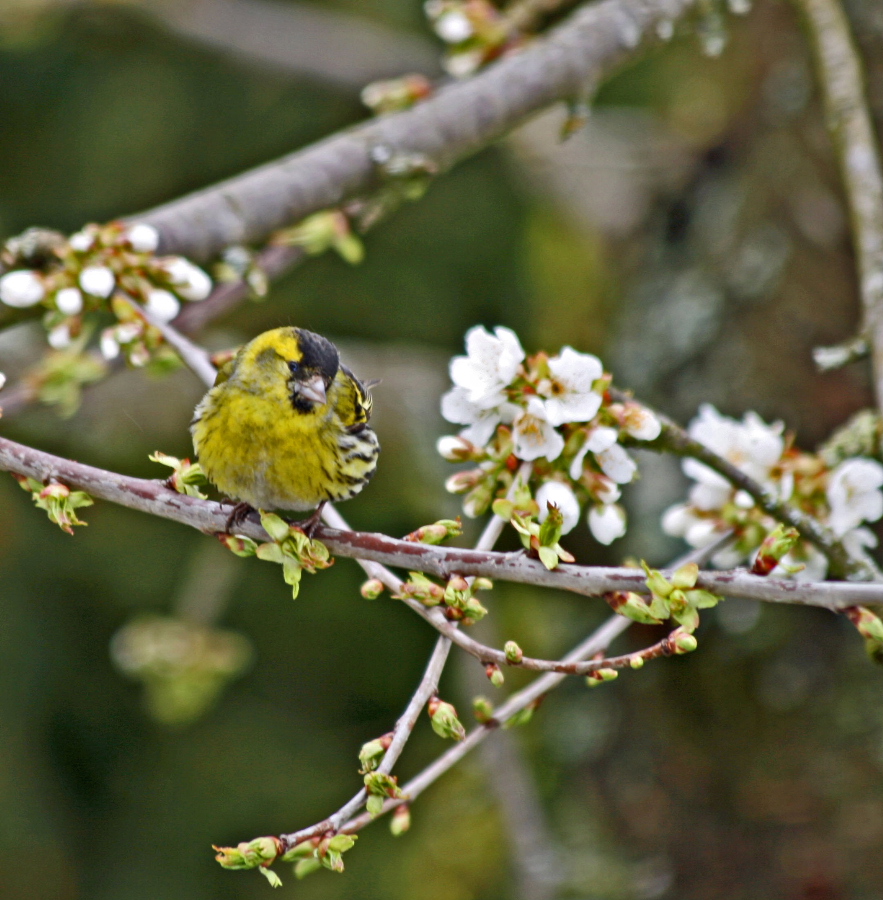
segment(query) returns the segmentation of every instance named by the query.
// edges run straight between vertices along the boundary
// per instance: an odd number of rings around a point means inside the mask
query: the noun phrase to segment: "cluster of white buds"
[[[426,0],[424,10],[435,32],[448,46],[448,52],[443,62],[445,70],[454,78],[463,78],[472,74],[488,62],[521,43],[521,36],[509,29],[497,7],[486,0]]]
[[[819,456],[797,450],[784,433],[783,423],[766,424],[755,412],[747,412],[741,422],[722,415],[712,406],[705,404],[688,428],[689,435],[737,467],[781,501],[786,501],[817,517],[852,554],[861,557],[866,548],[876,546],[876,536],[862,524],[879,520],[883,514],[883,466],[876,460],[862,457],[846,459],[831,467]],[[663,514],[662,525],[664,532],[684,539],[691,547],[706,547],[732,529],[736,541],[713,558],[716,566],[731,567],[753,558],[765,537],[776,527],[775,521],[756,506],[754,499],[700,462],[687,458],[682,464],[684,473],[694,481],[686,502],[673,505]],[[777,576],[803,566],[797,577],[816,581],[826,575],[827,563],[824,555],[803,540],[782,561]]]
[[[576,526],[582,508],[588,505],[588,525],[595,538],[606,545],[625,534],[626,514],[619,504],[620,486],[632,481],[638,469],[619,439],[654,440],[660,433],[660,422],[649,410],[634,402],[613,403],[606,394],[611,381],[598,358],[565,346],[556,357],[541,352],[528,359],[517,336],[509,328],[497,327],[493,334],[477,326],[466,334],[467,355],[454,358],[449,369],[454,386],[442,399],[442,415],[450,422],[466,426],[459,435],[441,438],[437,449],[447,460],[476,462],[479,467],[453,475],[447,482],[448,491],[466,494],[463,507],[468,516],[480,515],[498,497],[505,494],[522,462],[532,462],[531,484],[543,523],[552,504],[563,516],[562,535]]]
[[[147,223],[126,224],[115,222],[103,226],[89,225],[52,247],[50,262],[40,268],[16,268],[0,277],[0,303],[16,308],[32,307],[41,304],[47,308],[45,320],[50,345],[57,350],[69,347],[83,331],[86,314],[111,309],[121,322],[104,330],[99,347],[106,358],[111,359],[124,350],[129,361],[135,365],[144,365],[162,342],[161,336],[127,300],[133,300],[143,305],[150,319],[164,323],[173,320],[180,313],[181,301],[200,301],[209,296],[213,282],[203,270],[181,257],[158,257],[154,255],[159,246],[159,232]]]

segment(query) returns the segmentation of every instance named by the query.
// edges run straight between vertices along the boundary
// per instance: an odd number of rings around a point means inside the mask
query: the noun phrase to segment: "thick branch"
[[[864,314],[864,330],[871,346],[877,407],[883,411],[883,174],[873,125],[866,101],[861,59],[853,40],[848,19],[839,0],[795,0],[803,15],[816,58],[828,126],[832,132],[850,212]]]
[[[657,40],[657,25],[678,19],[694,6],[696,0],[604,0],[576,12],[566,23],[519,52],[492,65],[468,81],[451,85],[410,110],[370,121],[276,161],[133,218],[150,223],[161,231],[161,251],[179,253],[200,260],[208,259],[230,244],[262,242],[271,232],[319,210],[340,205],[346,199],[371,191],[379,182],[371,151],[381,145],[396,153],[426,155],[441,172],[488,145],[539,110],[558,101],[587,94],[596,83]]]
[[[480,576],[561,589],[587,596],[599,596],[612,591],[647,591],[642,571],[635,569],[562,565],[552,571],[522,553],[503,553],[434,546],[394,539],[380,534],[341,531],[321,526],[315,534],[334,554],[447,577],[454,574]],[[0,437],[0,468],[45,481],[53,478],[71,487],[84,490],[95,497],[185,524],[207,533],[223,532],[230,510],[217,502],[180,495],[161,481],[129,477],[52,455]],[[811,605],[837,610],[853,605],[883,604],[883,584],[830,582],[808,584],[758,577],[741,570],[724,572],[701,571],[697,586],[716,593],[771,602]],[[259,524],[246,520],[239,531],[261,542],[269,539]]]

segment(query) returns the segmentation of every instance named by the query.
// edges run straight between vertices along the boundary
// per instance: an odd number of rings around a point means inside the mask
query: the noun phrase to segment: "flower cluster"
[[[748,411],[740,422],[722,415],[712,406],[704,404],[688,429],[689,435],[740,469],[780,500],[790,502],[821,521],[855,555],[862,556],[866,548],[876,546],[876,536],[862,524],[879,520],[883,514],[883,466],[875,460],[861,457],[845,459],[831,466],[823,456],[806,453],[794,448],[781,423],[767,424],[755,413]],[[714,557],[715,565],[732,567],[754,556],[765,537],[775,528],[775,521],[756,506],[753,498],[695,459],[686,459],[682,464],[684,473],[694,481],[686,502],[671,506],[662,517],[663,530],[697,548],[707,546],[732,529],[736,541]],[[800,577],[815,581],[824,577],[827,567],[824,555],[803,540],[781,562],[781,572],[803,565]]]
[[[463,78],[472,74],[485,64],[520,44],[523,38],[508,26],[499,10],[487,0],[426,0],[424,10],[435,32],[450,47],[443,63],[445,70],[454,78]]]
[[[454,386],[442,399],[442,415],[450,422],[466,426],[459,435],[441,438],[437,449],[447,460],[476,462],[479,467],[453,475],[447,482],[448,491],[465,494],[464,511],[471,516],[479,515],[510,487],[523,462],[532,463],[529,483],[537,487],[534,498],[539,508],[539,522],[544,522],[551,506],[557,507],[563,519],[561,533],[566,534],[577,524],[582,506],[589,505],[588,524],[595,538],[606,545],[625,533],[625,512],[619,504],[620,486],[632,481],[638,469],[619,439],[653,440],[660,434],[661,424],[651,412],[634,401],[612,402],[606,393],[611,381],[597,357],[565,347],[554,357],[541,352],[528,359],[514,331],[498,326],[493,334],[478,326],[466,333],[467,355],[454,358],[449,369]]]
[[[12,251],[21,241],[8,243],[3,259],[14,267],[0,278],[0,303],[17,309],[43,305],[47,310],[44,319],[50,345],[57,350],[69,348],[84,331],[86,315],[91,312],[111,310],[119,322],[105,329],[101,334],[100,349],[106,359],[116,358],[122,351],[131,365],[145,366],[162,343],[162,336],[129,301],[134,300],[142,304],[149,318],[162,323],[171,321],[178,315],[182,301],[200,301],[209,296],[213,282],[204,271],[182,257],[156,257],[160,236],[154,227],[143,223],[130,225],[115,222],[103,226],[88,225],[67,240],[58,239],[45,248],[38,268],[21,268],[23,260]]]

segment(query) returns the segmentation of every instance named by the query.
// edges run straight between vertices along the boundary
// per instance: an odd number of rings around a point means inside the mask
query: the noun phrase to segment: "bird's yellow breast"
[[[326,402],[305,413],[294,409],[283,382],[255,385],[233,375],[210,390],[197,408],[192,431],[197,456],[208,478],[225,494],[261,509],[311,510],[324,500],[343,500],[359,492],[373,474],[379,449],[375,434],[365,424],[371,401],[360,403],[365,391],[345,369],[340,369],[329,389]],[[358,409],[364,409],[361,423],[357,418]]]

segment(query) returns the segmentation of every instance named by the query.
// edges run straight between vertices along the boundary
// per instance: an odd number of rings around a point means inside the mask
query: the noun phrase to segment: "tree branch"
[[[555,102],[587,94],[596,83],[644,49],[658,42],[657,25],[682,18],[697,0],[603,0],[574,13],[567,22],[519,52],[497,62],[467,81],[453,84],[409,110],[367,122],[278,160],[150,211],[131,217],[155,226],[161,233],[161,251],[177,253],[199,260],[210,258],[231,244],[262,242],[269,233],[319,210],[338,206],[346,200],[375,189],[380,181],[371,150],[383,145],[394,154],[421,154],[429,159],[440,172],[488,145],[539,110]]]
[[[861,60],[850,30],[849,20],[838,0],[794,0],[802,13],[815,56],[828,126],[832,133],[850,212],[864,316],[864,331],[871,347],[875,392],[878,409],[883,411],[883,175],[872,119],[867,106]]]
[[[560,589],[587,596],[599,596],[612,591],[647,592],[644,573],[638,569],[561,565],[553,571],[521,552],[501,553],[422,544],[364,532],[347,532],[321,526],[315,534],[335,555],[428,573],[447,578],[454,574],[481,576]],[[175,521],[210,534],[222,533],[230,511],[219,503],[177,493],[162,481],[135,478],[64,459],[0,437],[0,468],[43,481],[54,479],[98,498]],[[802,583],[750,575],[743,570],[700,572],[696,586],[715,593],[772,602],[817,606],[837,611],[852,605],[883,604],[883,584],[848,582]],[[246,520],[238,531],[260,542],[269,538],[257,522]]]

